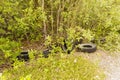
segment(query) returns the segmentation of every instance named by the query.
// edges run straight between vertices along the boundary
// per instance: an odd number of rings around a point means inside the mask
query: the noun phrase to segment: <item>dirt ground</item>
[[[104,80],[120,80],[120,53],[113,53],[111,54],[105,51],[99,50],[98,50],[94,53],[86,53],[76,52],[75,55],[80,55],[92,61],[93,62],[98,62],[99,66],[103,69],[106,76],[106,79]]]

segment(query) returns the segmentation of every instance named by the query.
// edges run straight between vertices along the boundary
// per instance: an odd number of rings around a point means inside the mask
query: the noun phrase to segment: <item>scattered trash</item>
[[[86,43],[84,44],[80,44],[78,47],[78,49],[82,52],[86,52],[91,53],[96,51],[97,47],[95,44],[91,43]]]
[[[27,61],[29,60],[29,56],[28,51],[23,51],[20,53],[21,54],[17,56],[18,60],[22,60]]]
[[[49,56],[48,55],[50,54],[50,50],[48,49],[47,49],[43,51],[43,57],[48,58]]]

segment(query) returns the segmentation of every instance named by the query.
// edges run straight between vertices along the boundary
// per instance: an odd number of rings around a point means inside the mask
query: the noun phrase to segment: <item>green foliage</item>
[[[59,54],[59,58],[57,57],[52,57],[52,56],[47,59],[43,58],[39,58],[38,60],[34,60],[32,61],[28,64],[23,64],[20,66],[14,69],[11,69],[4,72],[2,78],[4,78],[4,80],[10,80],[8,79],[15,80],[34,80],[32,79],[37,80],[62,80],[60,79],[64,80],[68,80],[72,79],[73,80],[77,79],[78,80],[78,79],[83,80],[102,80],[104,79],[104,75],[100,72],[99,71],[99,67],[97,67],[97,65],[92,63],[87,60],[80,57],[76,57],[72,55],[68,56],[61,54],[61,59]]]
[[[56,52],[61,53],[61,52],[62,51],[60,47],[56,46],[56,42],[59,46],[59,44],[63,44],[63,40],[66,39],[67,46],[70,51],[72,47],[72,43],[77,39],[78,40],[82,39],[86,42],[90,42],[93,39],[95,39],[98,46],[102,47],[107,50],[112,51],[120,51],[120,17],[120,0],[65,0],[1,0],[0,3],[0,37],[1,35],[0,42],[0,60],[2,60],[0,63],[1,64],[15,60],[14,67],[14,69],[9,71],[9,70],[5,73],[4,74],[3,78],[7,79],[34,80],[32,79],[36,80],[40,79],[42,80],[51,79],[57,79],[55,80],[62,79],[71,79],[92,80],[98,80],[96,79],[95,79],[97,67],[86,60],[77,57],[77,58],[69,56],[68,58],[60,58],[59,59],[53,58],[54,55],[48,59],[41,58],[36,61],[31,62],[30,65],[27,65],[22,62],[17,61],[16,58],[20,51],[20,43],[15,42],[21,40],[21,42],[24,40],[30,41],[35,40],[37,41],[44,40],[45,47],[50,46],[52,46],[53,50],[51,50],[51,53],[56,53]],[[30,50],[29,56],[31,60],[35,60],[35,55],[38,55],[36,51],[37,50]],[[105,44],[101,44],[100,40],[101,38],[105,38]],[[76,64],[73,62],[77,60]],[[62,54],[59,57],[63,57]],[[12,40],[17,40],[15,41],[10,41]],[[20,75],[15,75],[18,74]]]
[[[13,2],[8,0],[6,1],[2,1],[0,5],[1,9],[1,13],[0,20],[1,20],[0,25],[0,31],[2,31],[1,34],[3,37],[6,36],[10,38],[10,39],[21,40],[26,40],[24,39],[31,40],[33,39],[37,40],[41,38],[42,37],[41,33],[42,29],[42,21],[46,20],[45,14],[42,10],[41,7],[37,7],[35,10],[34,7],[31,5],[33,5],[31,1],[33,0],[27,2],[25,1],[15,1]],[[24,4],[21,4],[22,3]],[[28,5],[25,5],[26,4]]]
[[[36,56],[37,55],[39,55],[36,53],[41,53],[36,50],[31,50],[33,49],[29,50],[29,58],[32,60],[34,60]]]
[[[5,63],[9,63],[14,60],[15,60],[17,55],[19,54],[20,50],[20,44],[14,41],[10,41],[9,39],[1,38],[0,39],[0,58],[1,60],[0,65]]]
[[[53,25],[47,24],[54,28],[55,26],[55,30],[53,30],[55,35],[53,37],[57,36],[67,38],[68,44],[69,47],[69,42],[70,44],[72,39],[74,42],[74,39],[82,38],[88,42],[93,39],[96,39],[97,44],[103,47],[104,45],[99,42],[101,37],[106,39],[106,43],[105,46],[104,48],[108,50],[109,45],[108,44],[115,46],[119,46],[119,38],[117,36],[119,36],[120,35],[116,32],[119,30],[120,30],[120,12],[119,8],[120,8],[118,0],[106,0],[108,1],[102,0],[103,1],[98,0],[86,1],[88,0],[81,1],[83,0],[74,0],[76,1],[70,0],[72,1],[59,1],[62,3],[60,4],[58,0],[58,4],[56,0],[56,2],[58,6],[59,7],[54,8],[55,6],[49,8],[52,8],[52,10],[48,10],[52,13],[50,14],[48,13],[47,15],[53,15],[50,17],[53,17],[52,19],[54,23]],[[111,36],[114,36],[115,34],[116,36],[116,38],[112,38],[110,39],[112,40],[108,41]],[[53,13],[51,12],[55,10],[55,11],[59,13]],[[113,41],[116,41],[118,44],[114,44]],[[54,18],[54,16],[57,17],[57,18],[58,19]],[[116,48],[114,47],[113,49],[115,50]],[[50,27],[49,30],[51,30]],[[51,6],[50,4],[49,6]],[[46,8],[48,8],[47,6]],[[57,10],[55,9],[57,8]],[[60,23],[57,23],[58,22]]]
[[[95,0],[91,1],[85,1],[83,4],[87,3],[85,4],[87,5],[84,5],[83,11],[79,13],[81,14],[80,17],[81,15],[80,19],[81,21],[80,25],[84,28],[89,29],[93,31],[95,35],[95,38],[102,37],[110,36],[108,34],[111,32],[115,32],[112,30],[118,27],[118,26],[120,27],[119,19],[120,19],[119,15],[120,15],[118,7],[119,8],[120,6],[116,4],[118,3],[118,2],[114,0],[110,1],[112,0],[104,1],[106,0],[98,1]]]
[[[120,35],[116,33],[116,32],[120,30],[120,12],[119,8],[120,8],[119,4],[119,0],[94,0],[90,1],[84,0],[73,0],[67,1],[69,0],[63,1],[59,0],[55,1],[51,0],[44,1],[46,0],[40,1],[42,0],[15,0],[13,1],[9,0],[3,1],[5,0],[1,0],[0,5],[0,35],[3,37],[7,37],[11,39],[20,40],[35,40],[39,41],[42,37],[43,40],[43,36],[47,41],[46,37],[48,34],[50,38],[51,37],[51,44],[55,41],[61,41],[56,39],[61,38],[68,38],[68,43],[71,42],[71,39],[75,39],[82,38],[86,40],[88,42],[92,39],[94,38],[98,40],[97,43],[98,44],[101,46],[101,44],[99,44],[99,38],[103,38],[102,37],[106,38],[106,39],[110,37],[111,32],[114,32],[111,34]],[[112,42],[108,41],[110,42],[106,42],[106,44],[109,43],[113,45]],[[116,39],[116,42],[119,42],[119,40],[117,41]],[[46,45],[46,40],[45,43]]]
[[[48,35],[46,38],[45,45],[47,46],[51,45],[52,41],[52,37]]]

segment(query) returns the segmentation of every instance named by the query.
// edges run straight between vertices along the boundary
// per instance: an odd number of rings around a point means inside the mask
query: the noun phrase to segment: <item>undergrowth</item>
[[[87,60],[79,56],[80,57],[76,57],[72,55],[66,55],[63,54],[59,55],[59,57],[54,57],[52,56],[47,59],[45,58],[40,58],[36,60],[32,60],[28,63],[27,61],[27,63],[19,62],[19,65],[14,66],[13,69],[8,70],[4,71],[3,75],[1,79],[4,80],[10,80],[8,79],[15,80],[104,80],[104,75],[97,65],[98,64],[94,64]],[[17,64],[16,62],[15,64]]]
[[[63,40],[66,39],[66,41],[68,49],[71,49],[71,46],[74,41],[82,39],[87,43],[93,40],[95,44],[96,44],[100,47],[111,52],[114,51],[120,51],[120,0],[65,0],[13,0],[0,0],[0,61],[1,59],[0,65],[6,63],[10,63],[14,61],[15,61],[14,68],[9,70],[5,71],[2,78],[4,80],[36,80],[40,79],[41,80],[60,80],[58,79],[64,80],[68,79],[77,80],[101,80],[101,75],[97,72],[99,68],[97,66],[90,62],[80,57],[69,56],[69,57],[62,58],[59,56],[60,58],[57,58],[51,57],[47,59],[43,58],[38,58],[38,60],[31,60],[30,63],[26,64],[23,62],[16,61],[16,56],[20,53],[21,49],[20,48],[20,44],[24,41],[30,42],[35,41],[42,41],[41,43],[45,45],[45,47],[50,46],[54,48],[56,47],[52,45],[56,43],[61,44],[63,44]],[[30,53],[30,57],[31,57],[35,56]],[[62,51],[58,47],[58,51]],[[56,50],[51,51],[56,53]]]

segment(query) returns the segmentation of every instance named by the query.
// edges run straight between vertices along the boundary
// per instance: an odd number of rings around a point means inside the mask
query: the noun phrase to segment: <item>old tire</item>
[[[45,49],[42,54],[43,54],[43,57],[48,58],[50,53],[50,50],[49,49]]]
[[[17,56],[18,60],[22,60],[27,61],[29,60],[29,56],[28,51],[23,51],[20,53],[21,54]]]
[[[95,44],[89,43],[85,43],[87,44],[80,44],[79,48],[81,52],[86,52],[91,53],[96,51],[97,47]]]

